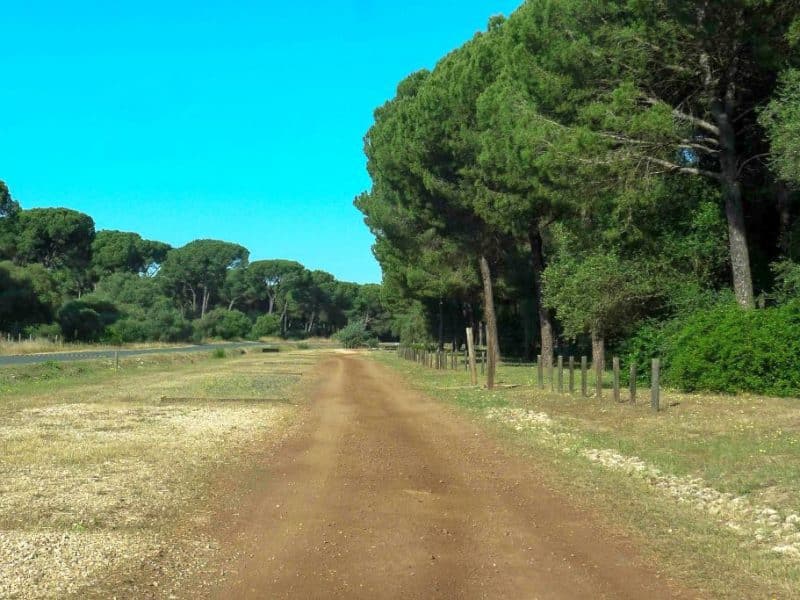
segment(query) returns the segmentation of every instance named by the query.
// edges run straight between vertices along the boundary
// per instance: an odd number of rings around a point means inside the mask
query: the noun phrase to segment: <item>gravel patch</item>
[[[194,519],[181,511],[203,493],[198,484],[211,469],[227,464],[235,453],[277,426],[292,408],[285,405],[152,405],[73,403],[21,410],[0,420],[0,438],[3,442],[3,453],[0,457],[0,598],[59,598],[82,593],[109,573],[152,564],[191,565],[214,546],[210,542],[167,539],[170,524],[180,517]],[[202,551],[186,545],[200,543]],[[178,574],[167,579],[178,581]]]

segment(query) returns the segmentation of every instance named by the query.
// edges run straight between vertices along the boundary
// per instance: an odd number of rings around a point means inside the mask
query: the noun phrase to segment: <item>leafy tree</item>
[[[18,234],[16,240],[16,248],[15,261],[22,264],[40,263],[49,269],[63,268],[68,269],[85,269],[89,262],[91,251],[91,246],[95,236],[94,222],[90,216],[76,211],[64,208],[40,208],[21,211],[18,217]]]
[[[13,258],[17,224],[20,208],[18,203],[14,201],[5,183],[0,179],[0,260],[5,259]]]
[[[135,233],[109,230],[104,230],[97,233],[91,247],[91,268],[95,277],[99,278],[117,272],[128,272],[140,274],[151,274],[164,260],[169,249],[167,244],[142,239],[140,235]]]
[[[159,275],[171,295],[193,315],[205,316],[213,296],[221,289],[230,270],[246,267],[249,251],[238,244],[214,240],[196,240],[182,247],[169,251],[163,264]]]

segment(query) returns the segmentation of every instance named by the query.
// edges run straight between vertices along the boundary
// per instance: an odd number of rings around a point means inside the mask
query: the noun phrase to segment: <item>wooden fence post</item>
[[[550,389],[552,393],[555,391],[555,365],[552,361],[549,368]]]
[[[574,394],[574,365],[575,367],[574,361],[574,357],[569,355],[568,362],[568,368],[569,372],[568,377],[568,389],[570,394]]]
[[[481,351],[480,356],[480,374],[483,375],[485,374],[486,362],[486,351]]]
[[[660,409],[660,390],[659,386],[660,372],[660,359],[654,358],[652,362],[651,391],[651,408],[657,413]]]
[[[596,396],[598,399],[602,399],[603,387],[603,377],[602,362],[598,362],[597,364],[593,364],[593,369],[595,372],[595,380]]]
[[[629,385],[630,393],[630,404],[636,404],[637,381],[636,383],[637,373],[637,367],[634,361],[630,366],[630,381]]]
[[[472,385],[477,385],[478,381],[477,366],[476,364],[475,349],[473,338],[473,332],[471,327],[466,328],[467,338],[467,342],[471,380]]]
[[[586,356],[581,356],[581,390],[583,398],[588,396],[588,381],[587,372],[588,368]]]
[[[537,380],[539,389],[544,389],[544,376],[542,360],[542,356],[540,353],[537,357]]]
[[[620,402],[620,361],[619,357],[614,356],[612,359],[613,369],[613,394],[615,402]]]
[[[563,381],[563,356],[559,355],[557,360],[558,368],[558,392],[562,394],[564,390]]]

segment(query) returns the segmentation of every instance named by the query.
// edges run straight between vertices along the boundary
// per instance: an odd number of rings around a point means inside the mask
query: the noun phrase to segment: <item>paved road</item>
[[[51,361],[62,362],[107,359],[114,358],[115,350],[103,350],[101,351],[83,351],[48,353],[24,355],[14,355],[0,356],[0,366],[35,364]],[[258,342],[242,342],[240,343],[224,343],[197,345],[181,347],[172,347],[145,349],[125,349],[119,350],[119,358],[142,355],[154,354],[198,352],[207,352],[219,348],[227,349],[265,345]]]
[[[563,600],[695,598],[671,583],[640,555],[634,543],[597,521],[597,516],[573,506],[568,496],[549,488],[531,460],[511,454],[465,417],[408,388],[395,372],[358,356],[340,355],[325,361],[304,429],[266,462],[256,476],[248,476],[251,497],[214,520],[222,550],[237,557],[218,571],[229,575],[210,596],[221,599],[515,599]]]

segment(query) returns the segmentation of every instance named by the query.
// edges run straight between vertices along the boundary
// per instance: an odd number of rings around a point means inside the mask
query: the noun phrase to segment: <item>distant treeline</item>
[[[300,263],[288,260],[249,261],[249,250],[237,244],[209,239],[197,240],[177,249],[158,241],[146,240],[134,232],[96,231],[91,216],[65,208],[22,209],[0,180],[0,331],[5,336],[122,343],[146,341],[176,342],[215,337],[226,339],[280,335],[288,337],[328,336],[351,324],[350,330],[365,331],[364,337],[389,337],[389,318],[382,306],[380,285],[340,282],[327,272],[307,269]]]
[[[492,354],[542,356],[546,365],[556,353],[589,354],[602,363],[607,345],[636,361],[661,355],[667,382],[686,388],[800,393],[800,266],[800,224],[796,189],[800,179],[800,4],[787,0],[665,1],[529,0],[507,19],[492,17],[487,30],[443,58],[432,71],[418,71],[399,83],[395,97],[377,110],[364,144],[373,187],[355,200],[377,240],[373,250],[384,270],[384,296],[389,299],[404,341],[462,342],[464,327],[485,322]]]

